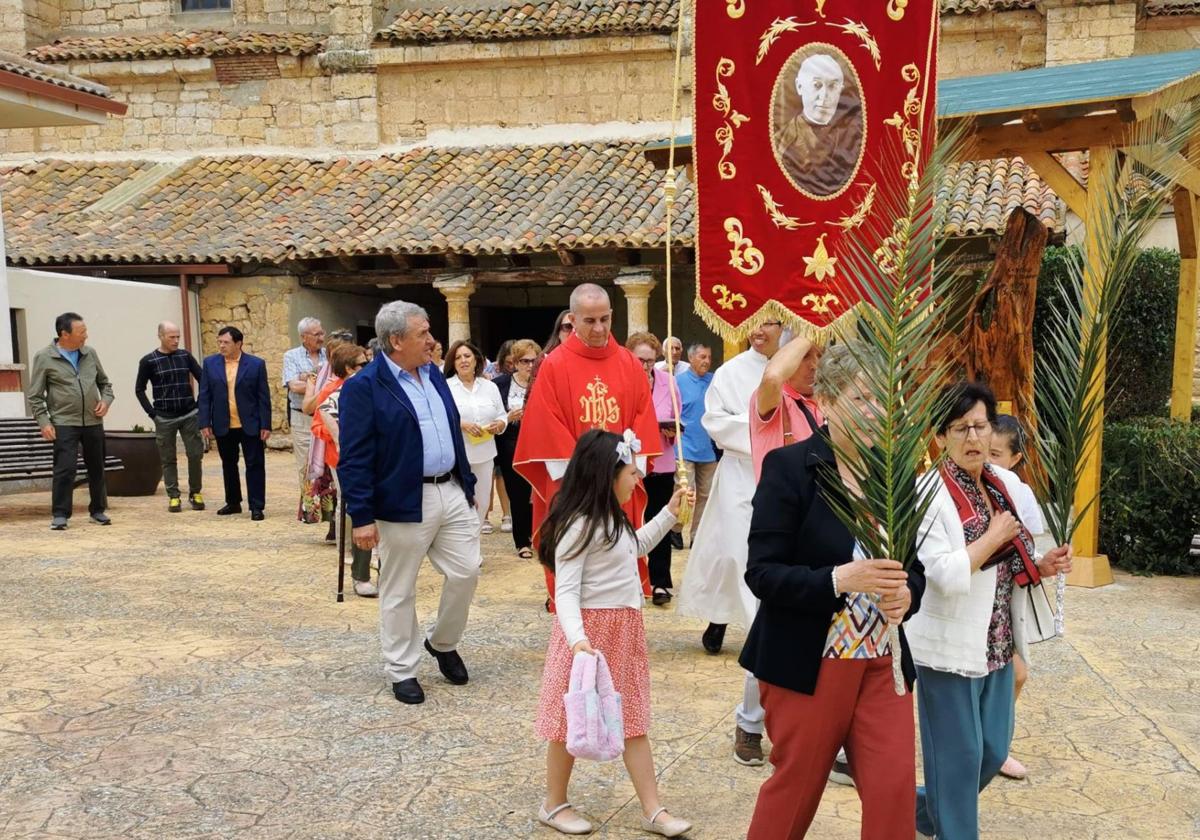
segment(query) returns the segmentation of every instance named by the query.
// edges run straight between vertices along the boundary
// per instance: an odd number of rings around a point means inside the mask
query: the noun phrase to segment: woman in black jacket
[[[923,568],[916,560],[906,573],[897,561],[862,558],[851,534],[830,507],[829,497],[858,491],[852,473],[835,456],[830,441],[842,452],[854,452],[851,435],[870,435],[873,430],[856,427],[853,419],[871,415],[854,353],[844,345],[828,348],[817,367],[814,394],[828,425],[806,441],[775,450],[766,457],[754,502],[745,580],[761,604],[739,660],[759,681],[775,772],[761,787],[748,839],[804,838],[816,811],[837,751],[844,745],[863,806],[861,837],[876,840],[913,837],[915,761],[912,685],[915,671],[901,630],[902,666],[910,691],[899,697],[894,690],[887,623],[899,623],[917,611],[925,585]]]
[[[500,391],[501,399],[508,413],[508,424],[504,432],[496,438],[497,452],[496,462],[500,468],[509,499],[512,518],[512,534],[518,556],[524,559],[532,559],[532,525],[531,486],[513,467],[513,459],[528,391],[532,384],[533,365],[542,352],[535,341],[525,339],[514,342],[510,351],[514,366],[514,373],[497,376],[493,381]]]

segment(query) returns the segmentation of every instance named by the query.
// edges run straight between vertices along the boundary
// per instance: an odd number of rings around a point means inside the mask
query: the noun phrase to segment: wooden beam
[[[393,262],[398,268],[407,270],[407,269],[411,268],[411,260],[406,254],[391,254],[390,257]]]
[[[1160,150],[1144,146],[1129,146],[1122,150],[1132,159],[1154,170],[1173,182],[1195,194],[1200,195],[1200,170],[1181,153],[1168,154]]]
[[[484,269],[471,271],[476,285],[543,285],[550,283],[571,286],[586,282],[606,284],[615,280],[621,267],[617,265],[582,265],[578,266],[552,266],[506,269]],[[388,285],[400,286],[411,285],[427,285],[446,274],[446,268],[415,268],[405,271],[360,271],[353,275],[329,272],[314,272],[309,276],[314,287],[336,288]]]
[[[531,264],[531,258],[526,254],[518,254],[514,253],[505,255],[505,259],[508,265],[515,268],[528,268]]]
[[[1200,247],[1200,202],[1195,194],[1185,189],[1177,189],[1174,195],[1174,212],[1180,255],[1180,275],[1176,319],[1171,398],[1171,416],[1173,420],[1185,423],[1190,422],[1193,396],[1193,379],[1195,371],[1195,346],[1197,323],[1197,289],[1200,276],[1200,259],[1197,252]]]
[[[559,247],[556,251],[560,261],[563,266],[573,266],[582,264],[583,258],[579,252]]]
[[[278,261],[279,267],[291,274],[301,276],[311,273],[310,267],[304,262],[292,259],[283,259]]]
[[[1131,124],[1116,114],[1104,114],[1067,121],[1040,132],[1023,123],[980,127],[969,138],[961,160],[973,160],[1020,156],[1031,150],[1050,153],[1082,150],[1100,146],[1121,146],[1126,142]]]
[[[1038,150],[1027,150],[1021,156],[1080,219],[1087,223],[1087,194],[1085,189],[1068,169],[1049,153]]]
[[[1075,491],[1075,506],[1078,511],[1090,504],[1082,519],[1073,541],[1076,558],[1072,578],[1079,582],[1094,586],[1113,581],[1107,558],[1099,554],[1098,547],[1103,426],[1103,417],[1099,417],[1084,448],[1084,460],[1081,479]],[[1117,151],[1112,145],[1089,148],[1088,218],[1094,221],[1086,228],[1084,282],[1084,301],[1098,299],[1104,279],[1100,272],[1103,263],[1102,234],[1094,220],[1104,217],[1104,209],[1097,204],[1116,182],[1118,175]],[[1092,392],[1102,400],[1106,382],[1105,354],[1102,350],[1100,366],[1092,386]]]
[[[336,255],[336,261],[345,271],[353,273],[357,272],[360,269],[356,259],[352,256],[342,255]]]

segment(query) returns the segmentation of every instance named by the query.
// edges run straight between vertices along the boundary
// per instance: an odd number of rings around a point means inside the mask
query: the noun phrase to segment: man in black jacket
[[[169,498],[168,510],[173,513],[182,511],[177,464],[176,433],[182,438],[188,461],[189,502],[192,510],[204,510],[205,506],[202,496],[202,462],[204,447],[197,420],[198,411],[191,379],[199,384],[202,374],[200,366],[187,349],[179,349],[181,333],[177,325],[164,321],[158,325],[159,347],[140,360],[135,387],[136,396],[145,411],[154,422],[165,487]],[[147,383],[153,387],[153,404],[145,395]]]

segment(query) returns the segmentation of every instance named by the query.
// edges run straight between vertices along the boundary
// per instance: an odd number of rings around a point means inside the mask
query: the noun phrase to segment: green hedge
[[[1161,418],[1141,418],[1127,422],[1107,423],[1105,428],[1100,536],[1100,546],[1114,565],[1136,572],[1172,574],[1200,574],[1200,557],[1188,556],[1193,535],[1200,533],[1200,424],[1177,424]]]
[[[1173,358],[1174,326],[1177,300],[1180,259],[1176,251],[1154,248],[1141,251],[1128,284],[1126,300],[1114,319],[1109,336],[1108,363],[1108,391],[1106,395],[1106,416],[1110,421],[1142,416],[1166,416],[1169,404]],[[1064,306],[1063,288],[1066,277],[1066,260],[1073,247],[1047,248],[1039,276],[1033,335],[1036,354],[1044,340],[1040,328],[1050,307]]]

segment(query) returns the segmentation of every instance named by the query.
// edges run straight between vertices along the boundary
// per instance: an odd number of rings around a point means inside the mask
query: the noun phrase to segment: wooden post
[[[1108,558],[1098,552],[1099,521],[1100,507],[1098,496],[1101,483],[1103,417],[1101,413],[1087,443],[1081,481],[1075,492],[1075,505],[1078,510],[1095,498],[1083,517],[1074,539],[1074,568],[1068,579],[1068,584],[1089,587],[1103,586],[1113,581]],[[1089,148],[1088,221],[1086,228],[1084,282],[1084,301],[1093,301],[1099,296],[1104,277],[1098,271],[1102,258],[1103,239],[1097,221],[1104,217],[1104,210],[1096,205],[1107,185],[1115,183],[1118,176],[1117,153],[1111,145]],[[1102,351],[1100,367],[1092,387],[1096,393],[1103,395],[1106,377],[1105,355]]]
[[[179,276],[179,284],[181,299],[182,313],[181,336],[181,346],[185,349],[190,349],[190,332],[191,328],[190,317],[190,307],[188,275],[181,273]]]
[[[1197,317],[1197,290],[1200,265],[1198,258],[1198,241],[1200,237],[1200,204],[1195,195],[1185,188],[1179,188],[1174,193],[1174,213],[1180,256],[1180,273],[1176,319],[1173,370],[1170,408],[1172,420],[1185,423],[1191,422]]]
[[[1010,214],[989,276],[977,295],[968,314],[965,359],[967,379],[987,381],[999,402],[1010,404],[1009,412],[1022,422],[1029,433],[1034,433],[1036,428],[1034,393],[1034,354],[1032,328],[1039,271],[1049,232],[1039,219],[1022,208],[1017,208]],[[1029,470],[1039,469],[1037,454],[1033,447],[1029,447],[1025,457]],[[990,322],[985,324],[982,311],[990,299],[993,303]]]

